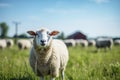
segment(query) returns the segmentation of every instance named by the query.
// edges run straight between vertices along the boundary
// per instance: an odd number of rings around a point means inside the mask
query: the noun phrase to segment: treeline
[[[28,38],[28,37],[25,33],[18,35],[14,34],[12,37],[8,36],[9,26],[6,22],[1,22],[0,25],[0,38],[17,38],[15,37],[20,38]]]
[[[1,39],[6,38],[31,38],[28,36],[27,35],[26,33],[18,34],[19,35],[14,34],[12,37],[8,36],[9,26],[6,22],[0,22],[0,38],[3,38]],[[56,37],[56,38],[63,39],[65,39],[66,38],[63,32]]]

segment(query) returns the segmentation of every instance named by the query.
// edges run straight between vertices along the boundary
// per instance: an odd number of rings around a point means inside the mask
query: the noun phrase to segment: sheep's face
[[[48,46],[50,42],[51,38],[50,34],[49,36],[49,31],[45,30],[41,30],[36,32],[35,41],[38,47],[39,46]]]
[[[51,40],[51,36],[53,36],[59,33],[58,31],[54,31],[50,32],[50,31],[46,29],[42,29],[40,30],[35,32],[33,31],[28,31],[29,34],[33,36],[34,36],[35,39],[34,39],[37,46],[44,47],[49,46]]]

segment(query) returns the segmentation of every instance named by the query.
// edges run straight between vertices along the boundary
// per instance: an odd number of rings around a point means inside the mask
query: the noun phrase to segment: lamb
[[[21,50],[24,49],[28,49],[32,47],[32,45],[30,41],[30,40],[25,39],[21,39],[17,41],[18,48]]]
[[[96,42],[96,47],[97,49],[102,48],[104,48],[106,51],[106,48],[112,49],[113,41],[112,39],[104,39],[100,38],[102,39],[97,39]]]
[[[3,49],[7,47],[6,40],[4,39],[0,39],[0,49]]]
[[[62,80],[64,80],[64,73],[68,60],[69,56],[68,55],[68,51],[66,45],[61,40],[53,39],[52,37],[58,34],[60,32],[55,30],[56,31],[49,32],[51,31],[45,28],[43,28],[35,32],[34,31],[30,31],[26,32],[28,33],[33,36],[34,36],[33,45],[32,49],[31,47],[29,62],[30,62],[30,66],[31,66],[35,74],[40,77],[40,80],[44,80],[44,77],[48,75],[50,76],[51,80],[55,80],[56,79],[54,78],[59,76],[59,72],[61,72],[62,76]]]

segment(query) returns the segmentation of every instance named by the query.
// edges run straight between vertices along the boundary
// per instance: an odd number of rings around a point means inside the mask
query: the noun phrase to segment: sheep
[[[7,47],[6,40],[4,39],[0,39],[0,49],[3,49]]]
[[[7,47],[9,48],[13,46],[14,44],[13,40],[11,39],[6,39]]]
[[[68,39],[64,40],[64,42],[68,48],[69,47],[71,46],[74,47],[76,46],[76,44],[75,40],[71,39]]]
[[[21,49],[19,50],[31,48],[32,44],[31,44],[30,40],[25,39],[21,39],[17,41],[18,48]]]
[[[44,76],[45,76],[49,75],[51,78],[51,80],[55,80],[56,79],[54,78],[59,76],[59,72],[61,72],[62,76],[62,80],[64,80],[64,71],[66,67],[68,60],[69,56],[68,55],[68,51],[66,46],[63,41],[56,39],[51,38],[59,33],[60,32],[55,30],[51,32],[49,32],[51,31],[45,28],[43,28],[39,30],[35,32],[33,31],[28,31],[27,33],[33,36],[34,36],[33,45],[33,47],[31,48],[29,61],[34,73],[41,78],[40,79],[40,80],[44,80]]]
[[[104,48],[106,52],[106,48],[109,48],[111,50],[112,49],[113,41],[112,39],[106,39],[108,38],[104,39],[105,38],[101,39],[103,38],[99,39],[96,39],[96,47],[97,49]]]

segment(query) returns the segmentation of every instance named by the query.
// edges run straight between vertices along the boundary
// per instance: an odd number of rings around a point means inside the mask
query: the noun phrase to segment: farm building
[[[87,37],[87,36],[79,31],[76,32],[68,36],[67,39],[85,39],[86,41]]]

